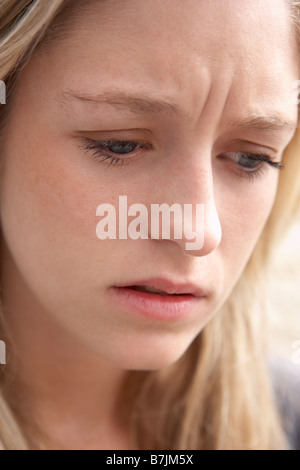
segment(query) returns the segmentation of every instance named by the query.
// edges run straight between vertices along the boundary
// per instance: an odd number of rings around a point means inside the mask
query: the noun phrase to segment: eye
[[[256,158],[252,158],[252,156],[244,154],[237,154],[235,161],[241,166],[248,169],[252,169],[255,168],[260,165],[261,161],[262,160],[257,160]]]
[[[219,157],[226,158],[232,162],[236,163],[241,176],[245,176],[251,179],[256,176],[260,176],[267,166],[268,165],[278,170],[284,169],[280,162],[274,161],[269,155],[263,154],[258,154],[242,152],[230,152],[228,153],[224,153]]]
[[[109,161],[109,165],[123,164],[134,158],[132,154],[136,155],[135,154],[138,149],[148,150],[152,148],[150,144],[148,143],[137,141],[127,141],[109,140],[97,141],[83,138],[84,144],[82,148],[88,151],[92,151],[93,157],[102,162]]]
[[[103,149],[104,148],[112,152],[112,153],[124,155],[131,153],[138,147],[138,143],[136,142],[124,141],[104,141],[100,142],[100,144],[101,148]],[[99,145],[98,143],[95,145]]]

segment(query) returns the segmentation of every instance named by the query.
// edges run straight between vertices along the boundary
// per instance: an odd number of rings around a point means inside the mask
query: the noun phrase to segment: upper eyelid
[[[277,163],[272,156],[268,155],[267,153],[261,152],[256,152],[240,151],[236,151],[234,152],[222,152],[223,155],[230,154],[239,154],[244,155],[254,160],[260,161],[264,161],[268,162]]]
[[[142,137],[126,137],[120,136],[114,137],[112,136],[106,137],[105,134],[108,134],[121,132],[121,133],[126,131],[126,129],[116,130],[110,131],[98,131],[104,134],[104,136],[99,138],[95,138],[90,136],[84,135],[83,131],[74,136],[82,139],[100,143],[103,142],[134,142],[147,143],[148,138],[147,140]],[[237,145],[241,146],[248,145],[254,146],[259,148],[260,150],[255,150],[251,153],[255,153],[271,152],[276,154],[280,154],[280,150],[269,146],[258,143],[252,140],[242,139],[230,139],[227,144],[220,145],[217,140],[211,148],[216,150],[216,147],[223,147],[231,145]],[[141,130],[143,131],[147,131],[147,129],[128,129],[128,132]],[[92,133],[94,134],[99,133],[95,131],[87,131],[86,135]],[[155,140],[151,132],[152,137],[151,140]],[[241,149],[236,151],[245,152]],[[221,153],[222,151],[217,152]]]
[[[81,137],[81,140],[85,143],[89,143],[95,145],[99,145],[106,143],[106,144],[115,143],[132,143],[139,144],[145,146],[153,146],[150,143],[140,139],[132,139],[116,138],[112,138],[104,139],[106,138],[100,139],[90,139],[92,138]]]
[[[105,151],[112,152],[112,155],[120,158],[124,158],[127,156],[140,149],[145,150],[150,150],[151,146],[148,144],[138,141],[132,141],[128,140],[128,141],[113,140],[110,140],[106,141],[98,141],[99,145],[98,147],[100,151],[102,148],[105,153]],[[112,146],[111,147],[116,143],[129,144],[134,144],[134,148],[132,150],[127,153],[121,153],[115,152],[108,147]],[[97,146],[97,142],[94,147],[96,150]],[[103,145],[106,144],[107,146]]]
[[[271,156],[264,152],[252,152],[242,151],[239,151],[235,152],[224,152],[220,154],[220,156],[224,155],[233,154],[240,154],[248,157],[248,158],[258,162],[264,162],[269,164],[280,169],[284,168],[283,167],[282,163],[283,162],[274,160],[274,157]]]

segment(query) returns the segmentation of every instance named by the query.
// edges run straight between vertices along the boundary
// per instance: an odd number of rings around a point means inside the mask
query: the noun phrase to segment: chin
[[[172,338],[162,336],[158,339],[154,340],[138,341],[134,342],[128,347],[124,346],[122,351],[114,351],[114,353],[109,359],[116,366],[128,370],[139,370],[143,371],[160,370],[172,365],[180,359],[189,347],[192,341],[193,340],[188,341],[180,338],[176,335]]]

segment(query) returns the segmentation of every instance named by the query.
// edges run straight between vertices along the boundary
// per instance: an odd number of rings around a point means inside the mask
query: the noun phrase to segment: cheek
[[[278,174],[271,169],[265,177],[256,181],[244,181],[235,188],[238,191],[227,190],[227,198],[223,197],[221,204],[221,222],[223,235],[220,247],[224,262],[228,266],[224,268],[228,274],[228,278],[235,279],[241,274],[254,249],[268,219],[272,209],[277,191],[278,181]]]
[[[107,202],[111,197],[110,190],[107,185],[99,183],[96,178],[92,178],[84,166],[79,164],[70,146],[58,141],[52,136],[44,135],[31,128],[26,128],[26,135],[30,135],[30,139],[22,136],[21,127],[13,126],[18,132],[11,131],[7,138],[3,156],[3,164],[1,176],[1,224],[4,238],[24,279],[41,288],[46,281],[53,284],[69,276],[70,282],[82,281],[78,265],[88,270],[88,262],[93,262],[96,251],[100,255],[101,248],[96,236],[96,228],[97,222],[96,209],[103,198]]]
[[[17,148],[6,156],[1,193],[2,216],[8,220],[11,216],[18,227],[21,236],[29,235],[23,232],[31,229],[31,236],[33,236],[36,229],[43,228],[44,232],[49,234],[49,238],[54,236],[60,228],[64,228],[65,232],[68,236],[79,232],[83,236],[87,233],[92,221],[91,207],[92,200],[89,195],[88,187],[73,174],[53,159],[53,155],[43,149],[37,141],[34,149],[24,148],[20,153]]]

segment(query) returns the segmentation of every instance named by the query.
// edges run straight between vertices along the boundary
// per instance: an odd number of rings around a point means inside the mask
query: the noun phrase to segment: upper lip
[[[168,294],[188,294],[192,295],[196,297],[202,297],[206,296],[205,291],[197,285],[193,283],[174,282],[169,280],[165,278],[150,278],[152,279],[147,279],[135,281],[120,285],[115,286],[118,287],[124,287],[143,286],[154,289],[159,290]]]

